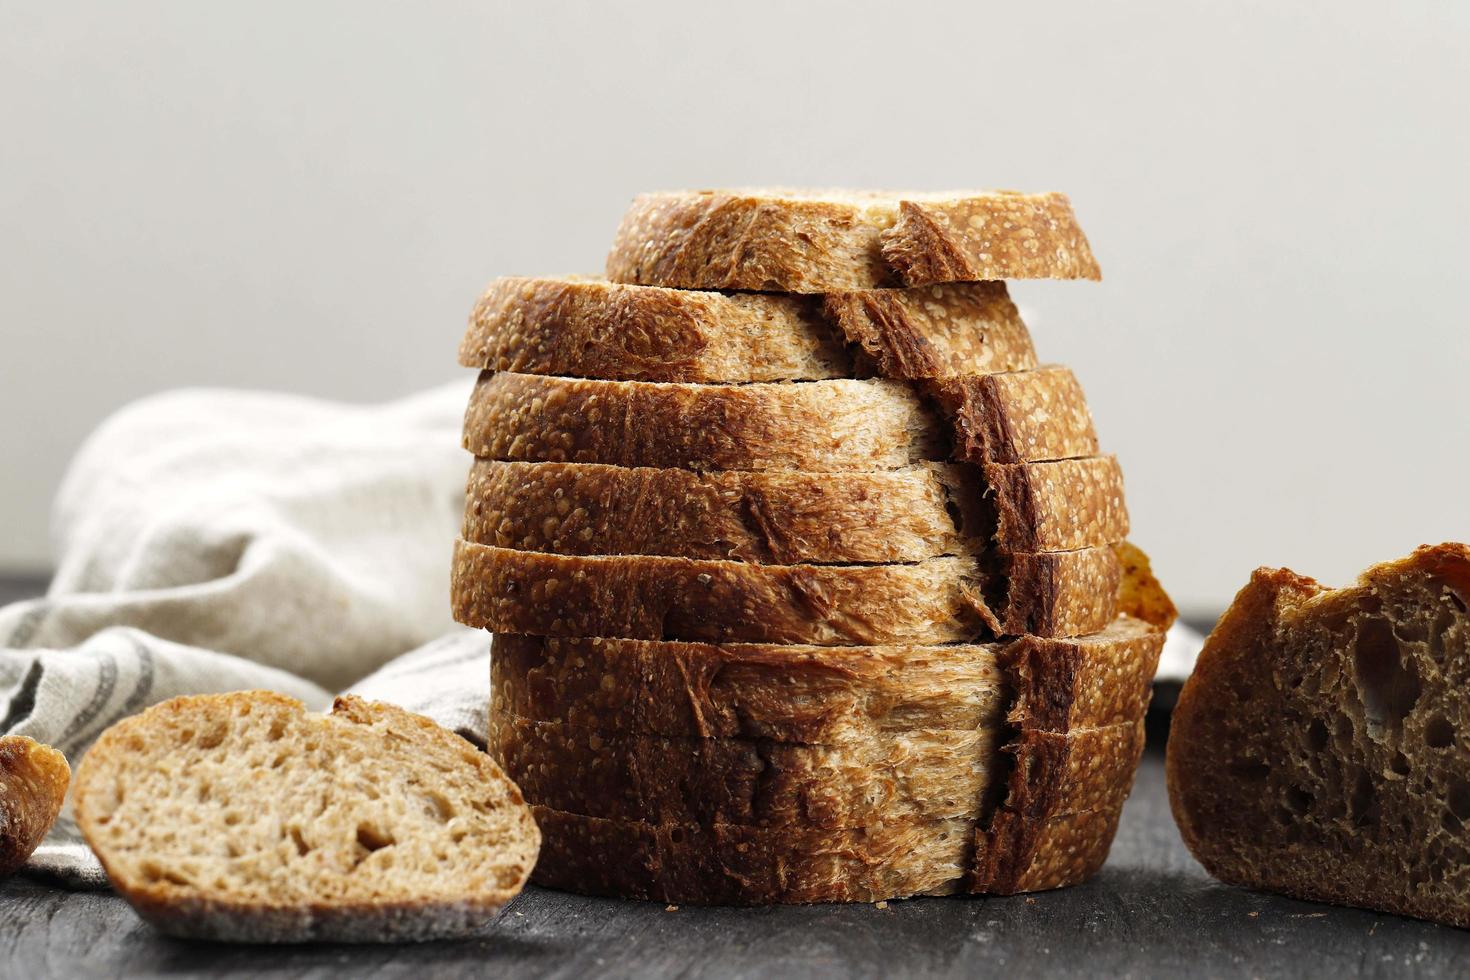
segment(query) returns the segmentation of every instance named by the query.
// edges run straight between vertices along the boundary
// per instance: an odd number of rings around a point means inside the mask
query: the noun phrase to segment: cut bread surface
[[[599,464],[511,462],[477,459],[469,477],[463,533],[465,540],[494,546],[569,555],[655,555],[746,561],[766,564],[914,562],[945,555],[979,555],[994,547],[1022,552],[1073,550],[1120,542],[1129,529],[1120,471],[1113,456],[1008,465],[924,464],[892,470],[835,475],[780,471],[694,471],[671,468],[622,467]]]
[[[1009,191],[901,192],[856,192],[774,188],[669,192],[639,195],[630,205],[616,234],[606,267],[609,280],[693,289],[732,289],[794,293],[819,293],[890,286],[917,286],[946,282],[1039,278],[1100,278],[1100,272],[1065,195],[1055,193],[1025,194]]]
[[[952,458],[959,462],[1012,463],[1096,456],[1099,446],[1082,391],[1071,371],[1051,364],[1032,371],[926,383],[925,393],[939,403],[943,419],[908,382],[882,379],[727,385],[595,380],[483,372],[466,412],[463,445],[476,456],[501,460],[593,463],[706,470],[872,471]]]
[[[456,546],[451,585],[454,614],[459,623],[500,632],[547,636],[593,636],[653,639],[810,643],[819,645],[968,642],[988,635],[1084,635],[1106,627],[1116,615],[1121,569],[1116,551],[1106,547],[1067,552],[1001,556],[1001,567],[988,567],[972,557],[935,558],[913,564],[849,565],[755,565],[739,562],[646,556],[564,556],[491,547],[459,541]]]
[[[460,363],[467,367],[532,374],[669,382],[734,382],[838,379],[874,375],[907,380],[1029,369],[1037,365],[1031,339],[1002,283],[950,284],[911,290],[868,290],[813,297],[695,291],[612,283],[594,279],[511,278],[493,281],[476,306],[460,349]]]
[[[7,735],[0,738],[0,878],[19,870],[50,830],[60,812],[70,778],[70,769],[62,753],[25,736]]]
[[[1470,547],[1444,543],[1368,569],[1353,587],[1334,591],[1286,570],[1258,569],[1208,639],[1173,716],[1166,763],[1171,803],[1184,840],[1209,872],[1225,881],[1317,900],[1372,908],[1470,927],[1470,680]]]
[[[522,887],[535,861],[541,837],[519,792],[490,759],[467,742],[426,719],[387,705],[342,696],[329,716],[310,714],[296,700],[263,691],[177,698],[109,728],[86,755],[78,772],[75,802],[79,825],[115,886],[143,917],[166,932],[193,937],[256,942],[419,940],[476,933]]]

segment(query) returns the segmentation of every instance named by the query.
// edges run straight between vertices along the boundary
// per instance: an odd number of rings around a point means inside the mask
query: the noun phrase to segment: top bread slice
[[[1100,279],[1100,272],[1065,194],[1025,194],[1009,191],[933,193],[753,189],[688,191],[647,194],[637,197],[624,216],[607,261],[607,276],[611,281],[694,289],[726,289],[792,293],[823,293],[890,286],[919,286],[937,283],[1015,279]]]
[[[1373,908],[1470,928],[1470,612],[1470,546],[1453,543],[1421,548],[1403,559],[1372,566],[1349,589],[1331,590],[1284,569],[1259,569],[1211,633],[1174,711],[1166,763],[1172,809],[1186,845],[1211,874],[1224,881],[1315,900]]]
[[[820,297],[678,290],[576,278],[506,278],[492,283],[475,307],[458,355],[463,366],[520,373],[621,380],[703,382],[814,380],[875,376],[899,379],[923,379],[1030,369],[1037,364],[1031,338],[1002,282],[939,285],[925,288],[853,291]]]
[[[51,829],[61,809],[70,777],[70,769],[62,753],[24,736],[11,735],[0,737],[0,879],[19,870]]]
[[[174,935],[245,942],[386,942],[468,935],[478,931],[521,889],[536,859],[541,837],[518,790],[489,758],[465,740],[424,718],[391,706],[339,697],[330,716],[309,714],[296,699],[257,691],[175,698],[108,728],[86,755],[77,773],[75,803],[78,824],[117,889],[150,923]]]

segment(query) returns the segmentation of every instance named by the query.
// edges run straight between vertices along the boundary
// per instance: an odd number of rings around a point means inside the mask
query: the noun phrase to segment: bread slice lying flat
[[[892,732],[876,739],[853,739],[813,745],[744,738],[715,738],[612,734],[557,721],[530,721],[493,709],[488,750],[531,800],[560,810],[607,818],[660,823],[725,823],[757,826],[858,827],[885,821],[922,821],[979,816],[1000,729],[998,715],[984,728],[965,730]]]
[[[815,646],[538,637],[496,634],[491,661],[492,699],[507,714],[622,735],[644,734],[677,737],[746,737],[807,744],[880,738],[893,732],[926,729],[985,729],[1016,703],[1031,726],[1058,732],[1130,721],[1143,716],[1161,640],[1156,627],[1122,616],[1104,631],[1082,638],[931,646]]]
[[[623,554],[736,560],[768,564],[912,562],[945,555],[981,554],[994,547],[1012,551],[1064,551],[1118,543],[1129,530],[1120,469],[1114,456],[990,466],[984,470],[968,464],[933,464],[840,476],[784,471],[696,471],[568,463],[526,463],[477,459],[469,477],[462,535],[467,542],[568,555]]]
[[[1354,587],[1334,591],[1285,570],[1259,569],[1209,637],[1173,715],[1166,766],[1174,816],[1190,849],[1210,873],[1228,882],[1334,903],[1361,906],[1470,927],[1470,580],[1470,547],[1446,543],[1367,570]]]
[[[891,380],[844,380],[726,385],[591,380],[503,373],[482,373],[466,411],[463,445],[476,456],[501,460],[571,462],[713,470],[873,471],[950,458],[970,463],[1013,463],[1097,455],[1098,443],[1082,391],[1069,369],[1049,365],[1033,371],[933,383],[943,415],[933,410],[909,383]]]
[[[607,276],[613,281],[696,289],[731,289],[797,293],[817,293],[900,285],[915,286],[945,282],[1042,278],[1099,279],[1100,273],[1066,196],[1058,193],[1024,194],[1007,191],[966,191],[939,193],[830,191],[786,189],[737,189],[657,193],[638,196],[625,214],[607,261]]]
[[[70,777],[70,769],[62,753],[27,737],[11,735],[0,737],[0,877],[8,876],[22,867],[53,826],[62,806]]]
[[[394,707],[340,697],[330,715],[309,714],[296,700],[265,692],[174,698],[107,729],[78,767],[75,802],[79,825],[115,887],[143,917],[165,932],[183,936],[250,942],[421,940],[476,933],[521,889],[535,861],[541,837],[519,792],[487,755],[429,720]]]
[[[652,556],[565,556],[498,548],[457,541],[451,580],[453,614],[462,624],[501,632],[534,635],[800,643],[817,645],[968,642],[984,635],[1077,636],[1103,629],[1115,618],[1122,570],[1117,553],[1110,547],[1039,554],[934,558],[914,564],[856,565],[770,565]]]
[[[458,355],[463,366],[519,373],[627,380],[683,382],[732,382],[839,379],[875,375],[908,380],[1030,369],[1037,364],[1031,338],[1002,282],[942,285],[911,290],[870,290],[815,297],[707,292],[610,283],[593,279],[510,278],[493,282],[475,308]]]

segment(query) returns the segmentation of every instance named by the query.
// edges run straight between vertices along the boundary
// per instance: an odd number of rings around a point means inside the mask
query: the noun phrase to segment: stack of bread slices
[[[533,881],[572,890],[685,903],[861,901],[961,891],[1010,893],[1080,882],[1104,862],[1141,749],[1149,686],[1172,608],[1124,537],[1129,528],[1118,461],[1100,452],[1081,388],[1066,367],[1040,364],[1003,279],[1099,277],[1065,196],[991,192],[927,195],[753,191],[643,195],[627,211],[601,279],[504,279],[493,283],[474,310],[460,361],[482,371],[466,415],[464,444],[475,456],[452,584],[459,620],[494,631],[490,750],[531,802],[545,841]]]

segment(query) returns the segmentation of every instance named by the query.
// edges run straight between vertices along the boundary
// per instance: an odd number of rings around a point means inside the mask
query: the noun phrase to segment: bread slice
[[[935,193],[752,189],[683,191],[639,195],[625,213],[607,261],[607,276],[612,281],[695,289],[729,289],[792,293],[819,293],[899,285],[914,286],[948,282],[1018,279],[1100,279],[1100,272],[1065,194],[1024,194],[1008,191],[970,191]]]
[[[1101,632],[1081,638],[1045,641],[1032,637],[1007,643],[838,647],[495,635],[491,663],[491,696],[497,708],[511,715],[621,735],[722,738],[743,737],[798,743],[821,743],[884,738],[890,733],[924,729],[986,729],[999,727],[1003,713],[1015,710],[1009,724],[1056,732],[1128,722],[1143,716],[1163,634],[1148,623],[1122,616]]]
[[[931,823],[876,823],[870,827],[841,830],[686,824],[661,825],[599,818],[532,806],[546,841],[532,880],[542,886],[575,892],[685,904],[754,905],[775,903],[868,902],[920,894],[951,894],[961,889],[971,849],[971,821],[962,819]]]
[[[469,477],[462,535],[468,541],[501,547],[574,555],[659,555],[778,564],[912,562],[943,555],[980,554],[995,546],[1008,551],[1066,551],[1120,542],[1129,530],[1120,469],[1112,456],[988,467],[984,473],[968,464],[924,464],[898,469],[833,476],[789,471],[695,471],[568,463],[529,463],[477,459]]]
[[[388,705],[338,697],[330,716],[308,714],[296,699],[257,691],[175,698],[108,728],[87,754],[78,770],[75,803],[79,826],[119,892],[153,925],[174,935],[246,942],[350,941],[383,942],[465,935],[477,931],[522,888],[536,857],[541,837],[519,792],[487,755],[431,721]]]
[[[461,541],[456,544],[451,586],[454,615],[463,624],[502,632],[549,636],[591,636],[702,641],[742,641],[828,645],[968,642],[984,635],[1083,635],[1104,628],[1116,616],[1121,567],[1115,552],[1107,547],[1070,552],[996,556],[984,561],[971,557],[943,557],[905,565],[756,565],[739,562],[646,556],[563,556],[490,547]]]
[[[844,380],[726,385],[610,381],[483,372],[468,404],[463,446],[477,456],[500,460],[566,462],[708,470],[869,471],[904,467],[950,457],[950,431],[907,382],[887,380]],[[1097,455],[1098,444],[1080,387],[1068,369],[1050,366],[1031,371],[935,384],[945,412],[958,425],[955,461],[1013,463]]]
[[[1186,844],[1210,873],[1229,883],[1470,927],[1470,694],[1470,547],[1460,543],[1419,548],[1410,557],[1370,567],[1353,587],[1334,591],[1283,569],[1258,569],[1211,634],[1173,712],[1166,772],[1174,814]]]
[[[898,379],[944,377],[1030,369],[1037,364],[1031,338],[1002,282],[955,284],[908,290],[869,290],[814,297],[706,292],[610,283],[596,279],[512,278],[494,281],[475,307],[459,355],[461,365],[499,371],[607,379],[678,382],[732,382],[839,379],[875,375]]]
[[[70,770],[63,753],[23,735],[0,736],[0,879],[22,868],[53,826],[62,806],[70,777]]]
[[[534,803],[565,811],[612,819],[667,824],[691,823],[843,829],[887,822],[917,822],[979,816],[995,753],[997,725],[968,730],[891,732],[878,739],[857,739],[814,745],[745,738],[712,738],[609,734],[556,721],[529,721],[492,709],[488,751]]]

